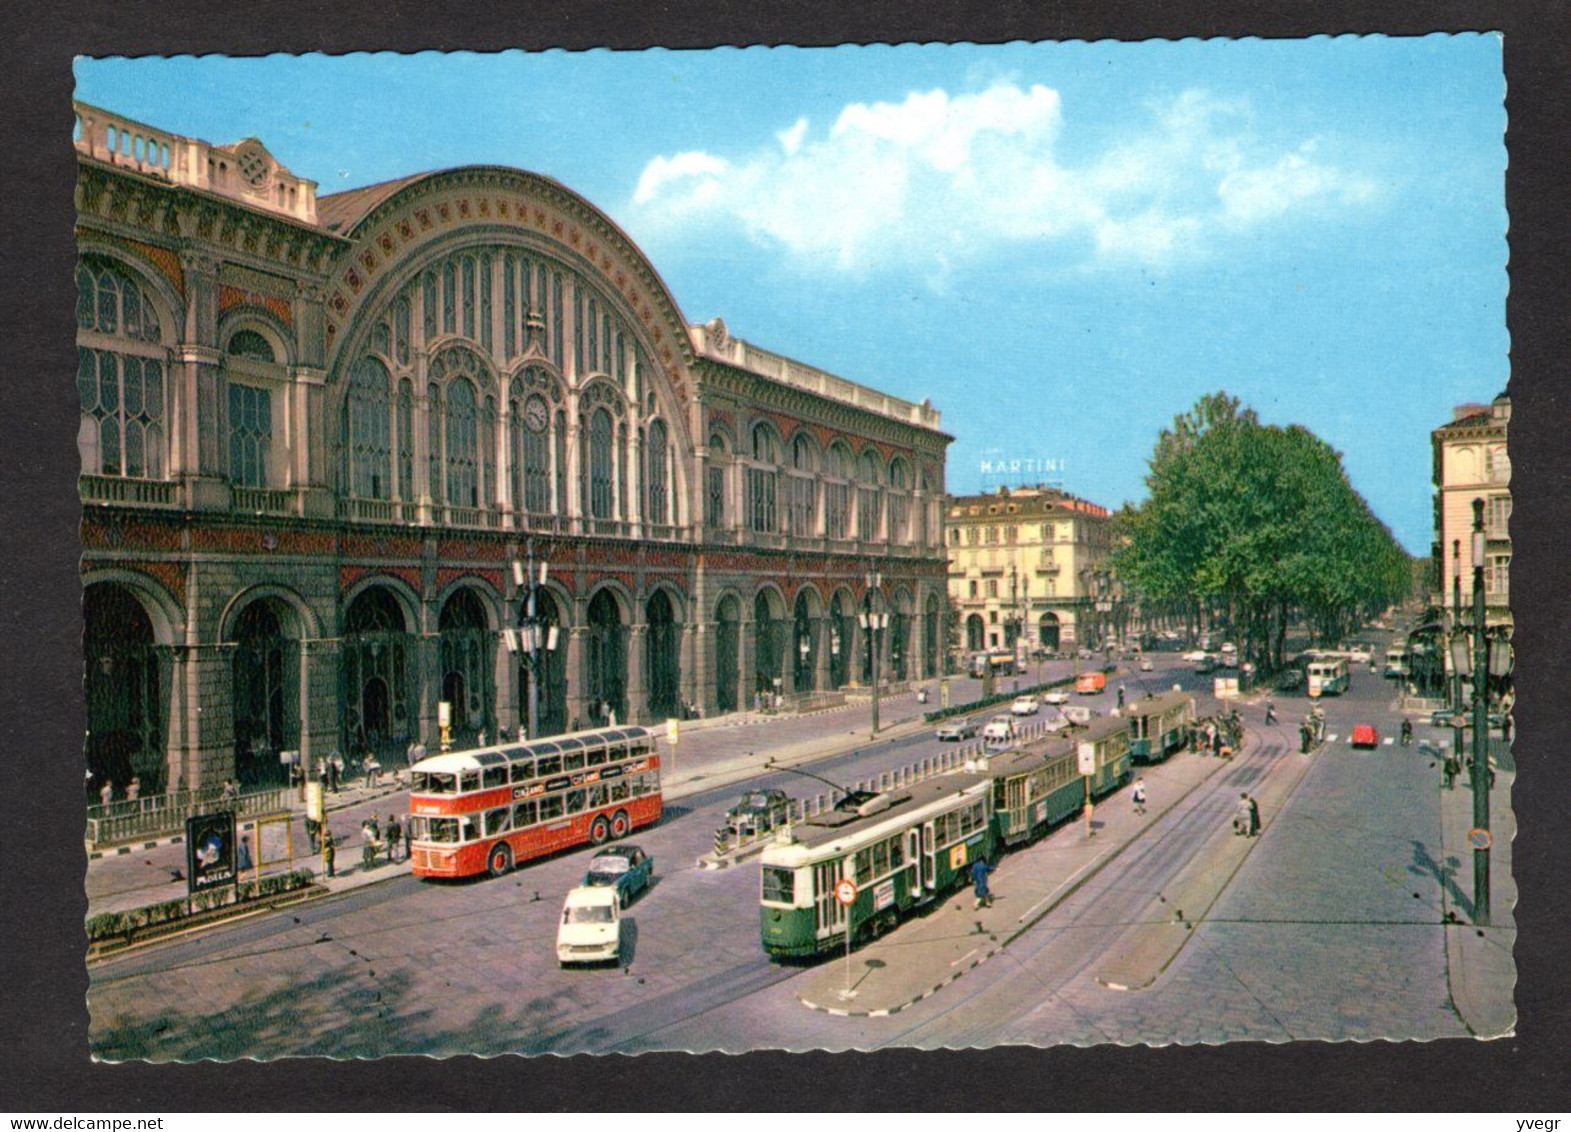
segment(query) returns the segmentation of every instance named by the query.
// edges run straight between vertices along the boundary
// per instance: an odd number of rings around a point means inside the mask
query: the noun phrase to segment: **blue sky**
[[[1143,497],[1145,464],[1158,430],[1205,392],[1226,388],[1273,422],[1305,424],[1342,451],[1353,482],[1411,552],[1426,553],[1430,538],[1430,433],[1459,401],[1488,400],[1507,382],[1504,82],[1495,36],[1235,41],[454,55],[78,60],[77,97],[163,128],[225,144],[252,135],[325,194],[427,169],[474,163],[506,163],[556,177],[611,214],[648,253],[691,322],[722,316],[735,335],[903,397],[933,399],[950,433],[949,489],[977,490],[985,460],[1053,460],[1060,485],[1110,506]]]

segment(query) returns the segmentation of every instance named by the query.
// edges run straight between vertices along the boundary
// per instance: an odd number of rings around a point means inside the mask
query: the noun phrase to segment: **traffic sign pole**
[[[851,947],[854,907],[857,891],[855,883],[847,878],[837,882],[834,890],[836,899],[846,910],[845,942],[846,950],[846,960],[845,964],[846,980],[845,987],[839,996],[845,1001],[855,997],[856,993],[852,988],[851,963]]]

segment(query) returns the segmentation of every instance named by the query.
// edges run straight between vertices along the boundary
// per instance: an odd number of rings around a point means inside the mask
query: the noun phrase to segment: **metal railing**
[[[177,507],[180,503],[180,484],[175,481],[151,480],[91,475],[82,475],[79,479],[79,497],[85,503],[116,504],[129,504],[152,507]]]
[[[199,790],[174,791],[136,799],[128,799],[88,807],[85,840],[93,848],[182,831],[186,817],[233,808],[239,817],[279,812],[289,808],[298,797],[299,788],[284,786],[240,794],[231,801],[226,799],[220,785]]]

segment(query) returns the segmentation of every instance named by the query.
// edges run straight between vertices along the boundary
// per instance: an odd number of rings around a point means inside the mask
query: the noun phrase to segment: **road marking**
[[[1110,850],[1104,849],[1054,889],[1045,897],[1025,913],[1017,918],[1017,923],[1023,923],[1037,910],[1052,901],[1060,891],[1069,885],[1085,871]]]
[[[1394,741],[1392,737],[1386,737],[1383,741],[1383,745],[1393,745]]]
[[[964,955],[950,963],[951,968],[957,966],[976,953],[981,948],[974,948]]]
[[[1328,736],[1326,741],[1329,743],[1333,743],[1337,742],[1339,738],[1339,734],[1332,734]]]

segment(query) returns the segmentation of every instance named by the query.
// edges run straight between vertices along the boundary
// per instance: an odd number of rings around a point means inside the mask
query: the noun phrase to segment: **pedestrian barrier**
[[[183,831],[186,817],[232,809],[240,819],[266,815],[290,808],[292,801],[298,798],[299,788],[284,786],[226,797],[222,785],[196,791],[182,790],[88,807],[85,839],[92,848]]]

